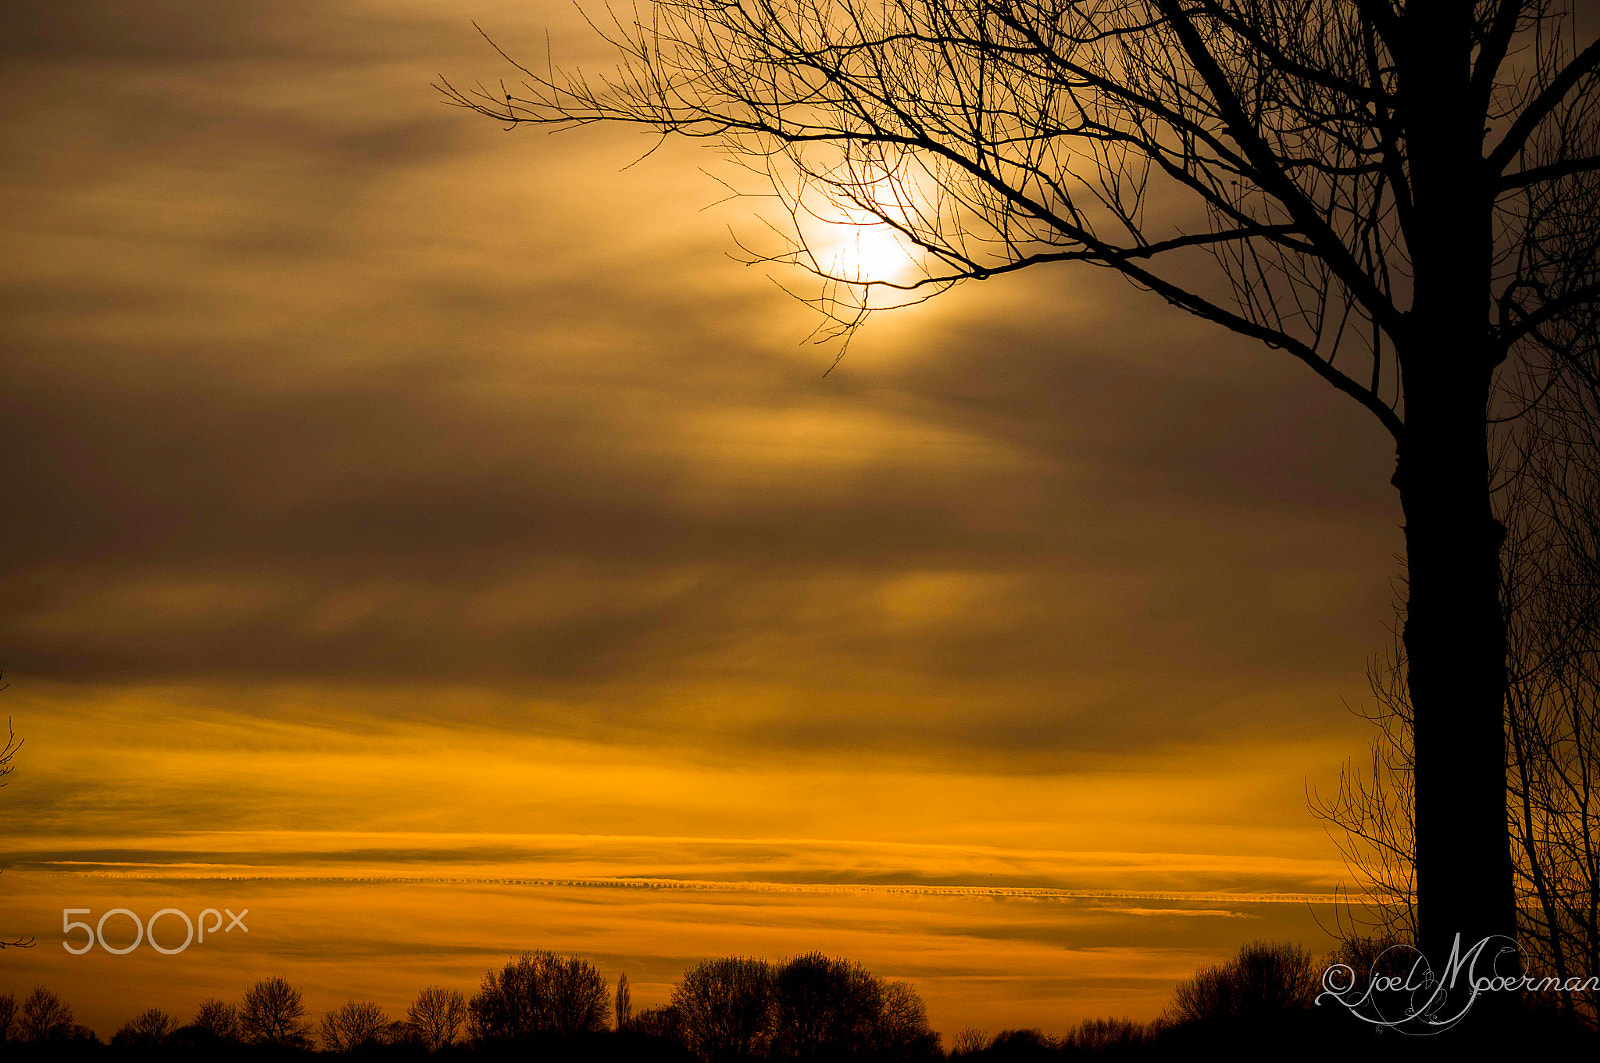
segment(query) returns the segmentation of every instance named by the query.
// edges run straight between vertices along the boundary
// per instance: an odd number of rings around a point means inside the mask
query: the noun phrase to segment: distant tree
[[[941,1054],[939,1047],[939,1035],[928,1027],[925,1004],[912,986],[904,981],[882,981],[879,997],[880,1007],[872,1033],[872,1052],[890,1058],[938,1058]]]
[[[592,964],[576,956],[561,958],[547,951],[529,952],[507,963],[500,971],[486,972],[481,989],[468,1004],[468,1028],[475,1041],[491,1043],[535,1039],[565,1039],[606,1029],[609,1017],[607,983]]]
[[[379,1034],[378,1043],[386,1047],[411,1049],[426,1052],[430,1050],[420,1030],[407,1019],[396,1019],[386,1023]]]
[[[684,1041],[691,1051],[710,1063],[750,1059],[764,1052],[770,1042],[772,1031],[773,971],[765,961],[738,957],[702,961],[686,971],[672,992],[672,1003],[681,1018]]]
[[[1036,1029],[1016,1029],[1003,1031],[992,1040],[984,1051],[986,1056],[992,1059],[1022,1063],[1035,1060],[1043,1061],[1057,1057],[1059,1047],[1056,1041]]]
[[[157,1008],[150,1008],[126,1022],[112,1038],[113,1047],[132,1049],[152,1049],[162,1046],[175,1031],[177,1027],[175,1020]]]
[[[454,1041],[466,1020],[467,1006],[464,994],[458,990],[434,986],[423,989],[407,1010],[407,1021],[415,1028],[428,1051],[435,1052]]]
[[[309,1040],[310,1029],[305,1022],[305,1009],[300,992],[280,976],[258,981],[246,994],[238,1010],[239,1029],[243,1039],[251,1044],[279,1046],[305,1046]]]
[[[69,1039],[73,1035],[74,1018],[71,1008],[54,992],[42,986],[34,989],[22,1004],[19,1027],[19,1040],[37,1044]]]
[[[324,1014],[318,1030],[324,1045],[329,1051],[343,1052],[375,1046],[383,1042],[390,1019],[377,1003],[351,1000]]]
[[[239,1038],[240,1032],[238,1010],[232,1005],[217,998],[207,998],[201,1005],[193,1024],[223,1040],[235,1040]]]
[[[937,1054],[937,1036],[928,1029],[923,1003],[910,984],[880,980],[855,963],[813,952],[790,960],[776,968],[773,984],[773,1024],[771,1052],[775,1056],[804,1060],[870,1055],[880,1058],[905,1058],[915,1055]]]
[[[681,1014],[675,1006],[668,1005],[659,1007],[645,1009],[631,1019],[627,1031],[633,1035],[677,1045],[683,1045],[683,1026]]]
[[[1244,945],[1232,960],[1200,971],[1177,986],[1170,1010],[1171,1020],[1177,1023],[1213,1022],[1269,1018],[1309,1009],[1318,991],[1318,977],[1309,954],[1300,946],[1289,943],[1257,942]]]
[[[803,1060],[845,1054],[867,1044],[871,1026],[881,1008],[881,986],[865,969],[849,961],[832,959],[815,952],[791,959],[779,966],[774,976],[773,1054]]]
[[[951,1058],[974,1056],[984,1051],[990,1041],[986,1031],[971,1027],[965,1027],[952,1038],[950,1053]]]
[[[631,992],[627,976],[624,972],[619,975],[619,979],[616,986],[614,1011],[616,1029],[622,1032],[628,1025],[632,1015],[631,1002]]]
[[[1061,1047],[1075,1053],[1086,1054],[1103,1054],[1115,1051],[1127,1051],[1148,1043],[1152,1038],[1152,1031],[1148,1025],[1125,1018],[1097,1018],[1084,1020],[1061,1039]]]
[[[18,1006],[14,996],[10,994],[0,994],[0,1045],[15,1038],[17,1031]]]

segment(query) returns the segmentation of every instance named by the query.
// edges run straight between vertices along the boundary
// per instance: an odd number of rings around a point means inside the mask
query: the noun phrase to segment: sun
[[[895,229],[881,222],[869,223],[848,222],[831,226],[836,232],[826,254],[818,256],[824,271],[834,278],[856,284],[879,283],[896,283],[904,280],[914,271],[916,264],[909,246]]]

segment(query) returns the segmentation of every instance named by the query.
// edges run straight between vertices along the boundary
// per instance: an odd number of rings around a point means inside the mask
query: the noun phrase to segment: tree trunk
[[[1486,416],[1493,365],[1488,331],[1492,259],[1491,194],[1482,163],[1485,99],[1475,99],[1470,84],[1470,5],[1454,0],[1413,1],[1406,9],[1411,32],[1400,66],[1415,208],[1408,233],[1414,271],[1413,301],[1399,349],[1404,391],[1404,433],[1398,448],[1396,480],[1404,510],[1409,592],[1404,638],[1414,725],[1418,943],[1436,972],[1442,971],[1458,933],[1463,951],[1490,935],[1514,935],[1515,906],[1506,803],[1503,708],[1506,684],[1506,634],[1499,594],[1499,551],[1505,531],[1492,514]]]

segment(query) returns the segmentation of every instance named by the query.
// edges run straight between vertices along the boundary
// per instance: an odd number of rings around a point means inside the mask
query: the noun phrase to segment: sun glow
[[[827,273],[834,278],[856,284],[878,283],[903,283],[910,278],[916,265],[909,246],[893,228],[880,222],[864,223],[851,221],[832,226],[840,232],[822,263]]]

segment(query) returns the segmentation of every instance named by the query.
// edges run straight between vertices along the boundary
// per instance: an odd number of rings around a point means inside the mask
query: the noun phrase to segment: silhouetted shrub
[[[527,953],[509,962],[499,971],[486,972],[481,990],[468,1004],[468,1027],[475,1041],[491,1043],[538,1039],[569,1039],[582,1034],[603,1032],[607,1027],[609,1012],[607,985],[595,966],[578,957],[559,958],[547,951]]]

